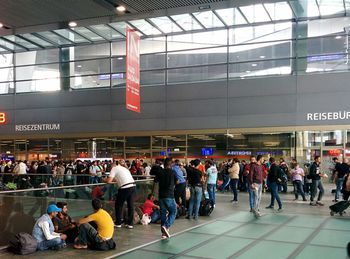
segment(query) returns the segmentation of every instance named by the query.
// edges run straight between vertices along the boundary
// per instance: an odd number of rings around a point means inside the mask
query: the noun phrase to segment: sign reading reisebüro
[[[55,131],[60,130],[60,124],[58,123],[54,124],[31,124],[19,125],[15,125],[15,131],[22,131],[20,132],[27,131]]]
[[[307,121],[316,121],[335,120],[346,120],[350,119],[350,111],[338,111],[334,112],[329,112],[311,113],[306,113]]]

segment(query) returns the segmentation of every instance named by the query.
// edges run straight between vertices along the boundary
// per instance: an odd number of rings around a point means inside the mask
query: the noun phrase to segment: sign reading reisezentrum
[[[31,124],[19,125],[15,125],[15,131],[53,131],[60,130],[60,124],[58,123],[54,123],[56,124]]]
[[[350,119],[350,111],[338,111],[334,112],[329,112],[311,113],[307,113],[307,121],[315,121],[334,120],[346,120]]]

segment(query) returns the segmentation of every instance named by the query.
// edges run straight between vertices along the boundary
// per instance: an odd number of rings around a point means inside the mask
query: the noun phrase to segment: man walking
[[[161,226],[162,238],[170,238],[170,234],[169,230],[173,223],[175,219],[177,211],[176,204],[174,197],[174,190],[177,180],[175,171],[172,170],[172,161],[170,158],[166,158],[164,162],[164,169],[158,171],[154,179],[154,183],[159,183],[159,197],[161,222]],[[154,184],[153,189],[154,191],[155,186]]]
[[[278,191],[278,180],[279,170],[281,170],[277,164],[276,166],[275,159],[272,157],[271,156],[269,160],[271,164],[270,169],[268,175],[268,186],[270,190],[271,194],[271,200],[270,205],[265,208],[268,209],[273,209],[274,207],[274,201],[276,200],[279,206],[278,211],[282,211],[282,203],[279,196]]]
[[[251,164],[249,173],[248,178],[249,185],[253,195],[254,201],[253,214],[254,212],[255,217],[259,217],[261,216],[259,211],[262,192],[263,176],[262,156],[258,155],[256,161],[257,159],[257,162]]]
[[[313,206],[319,205],[322,206],[324,205],[321,201],[324,193],[324,189],[322,184],[321,177],[326,177],[325,174],[320,173],[320,166],[321,160],[320,156],[315,156],[314,161],[314,162],[310,167],[309,174],[309,178],[313,179],[312,180],[311,188],[311,192],[310,205]],[[316,202],[314,202],[315,197],[317,193],[317,189],[319,189],[319,191],[318,198]]]

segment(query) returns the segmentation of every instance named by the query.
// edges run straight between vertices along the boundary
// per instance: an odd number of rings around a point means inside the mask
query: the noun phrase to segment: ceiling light
[[[255,63],[254,63],[250,66],[255,67],[258,65]]]
[[[69,22],[68,26],[69,24],[69,27],[76,27],[77,25],[77,23],[73,21]]]
[[[123,60],[125,58],[121,57],[116,58],[119,60]]]
[[[336,39],[341,39],[343,37],[339,35],[334,38]]]
[[[77,65],[77,68],[81,68],[83,66],[81,65]]]
[[[260,58],[262,59],[266,57],[267,56],[261,55]]]
[[[248,70],[247,69],[246,73],[250,73],[252,71]]]
[[[120,5],[121,6],[117,6],[116,9],[118,12],[125,12],[126,10],[126,8],[124,6]]]
[[[4,27],[3,23],[0,23],[0,28],[3,28]]]

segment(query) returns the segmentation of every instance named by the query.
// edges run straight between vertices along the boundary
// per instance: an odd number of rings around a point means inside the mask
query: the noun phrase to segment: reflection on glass
[[[50,47],[54,45],[50,43],[49,42],[37,37],[34,35],[28,33],[26,34],[20,35],[23,37],[40,45],[41,46],[46,47]]]
[[[182,14],[178,15],[174,15],[170,17],[182,28],[187,31],[192,30],[202,29],[202,28],[194,18],[189,14]]]
[[[227,45],[227,30],[217,30],[215,31],[203,32],[199,33],[187,34],[171,36],[168,36],[168,51],[176,50],[180,50],[200,48],[219,46]]]
[[[142,39],[140,45],[140,54],[154,53],[159,52],[165,52],[165,46],[166,38],[164,37],[154,37],[150,38]]]
[[[98,60],[79,61],[71,62],[69,63],[70,69],[70,76],[78,76],[94,74],[106,74],[110,73],[110,66],[109,59],[96,59]]]
[[[73,89],[94,88],[105,87],[109,87],[110,85],[110,74],[102,74],[98,75],[76,76],[70,78],[70,87]]]
[[[193,14],[205,28],[224,27],[224,25],[216,15],[211,11],[204,11],[206,12],[201,12],[193,13]]]
[[[242,24],[246,24],[247,22],[237,8],[230,8],[226,9],[222,9],[214,11],[222,18],[222,20],[229,26]]]
[[[103,41],[104,39],[87,28],[83,27],[79,27],[75,28],[71,28],[75,31],[92,41]]]
[[[73,44],[72,43],[72,42],[51,32],[50,31],[46,31],[44,32],[37,32],[38,35],[40,35],[45,38],[59,45]]]
[[[13,81],[14,78],[13,75],[14,70],[13,67],[9,67],[7,68],[0,68],[0,82],[4,82]],[[0,58],[1,60],[1,55]]]
[[[12,43],[6,41],[0,38],[0,45],[6,47],[7,49],[14,50],[20,48],[18,47]]]
[[[335,14],[343,14],[345,13],[343,0],[318,0],[320,12],[321,16],[323,16]]]
[[[280,23],[263,25],[251,27],[246,27],[230,29],[230,34],[229,32],[230,40],[230,44],[238,44],[254,42],[259,42],[272,41],[290,39],[292,38],[292,22],[283,22],[285,23]]]
[[[241,77],[239,78],[254,77],[260,76],[277,75],[282,75],[291,74],[291,59],[280,59],[282,60],[261,61],[249,62],[230,64],[229,67],[229,77],[234,78]]]
[[[127,24],[124,22],[116,22],[112,23],[109,23],[110,27],[111,26],[123,35],[125,36],[126,34],[126,30]]]
[[[272,20],[276,20],[291,19],[293,18],[293,14],[291,9],[287,2],[279,2],[277,3],[265,3],[264,5],[270,16]]]
[[[32,51],[16,53],[15,56],[16,60],[16,64],[17,66],[22,65],[36,64],[40,64],[58,62],[59,60],[59,49],[44,49],[46,50]]]
[[[250,23],[263,22],[267,21],[271,21],[262,4],[255,4],[257,5],[244,6],[240,7],[240,9],[243,13]]]
[[[315,17],[320,15],[318,6],[317,5],[316,0],[301,0],[297,1],[290,1],[290,3],[291,5],[298,17]]]
[[[145,20],[143,19],[139,19],[141,20],[136,20],[130,21],[130,23],[143,33],[146,35],[157,35],[162,33],[160,31]]]
[[[102,25],[94,25],[90,26],[90,27],[101,35],[105,38],[109,40],[120,39],[120,38],[124,38],[121,34],[109,27],[105,25],[101,24]]]
[[[333,131],[327,131],[323,132],[323,145],[326,146],[343,146],[343,132],[340,130],[337,130]]]
[[[59,30],[54,30],[56,33],[66,38],[75,43],[85,43],[89,42],[89,41],[77,34],[70,31],[66,29],[61,29]]]
[[[16,84],[16,92],[20,93],[29,92],[42,92],[55,91],[59,91],[60,89],[60,78],[49,78],[47,79],[38,80],[24,81],[17,81]]]
[[[182,31],[179,27],[166,16],[162,16],[164,17],[150,18],[150,19],[156,26],[162,30],[162,32],[166,33],[170,33]]]
[[[38,49],[39,47],[25,40],[14,35],[11,35],[7,36],[3,36],[3,38],[5,38],[13,42],[20,44],[20,45],[30,49]],[[23,48],[17,47],[15,48],[20,49],[21,49]]]
[[[6,82],[4,83],[0,83],[0,94],[5,94],[14,93],[14,83],[12,82]]]
[[[64,61],[74,60],[95,59],[105,57],[109,57],[110,53],[110,48],[108,43],[104,43],[100,44],[96,44],[83,46],[70,47],[69,49],[69,53],[68,60]]]
[[[141,159],[149,159],[150,157],[150,141],[151,141],[149,136],[146,136],[142,137],[126,137],[125,140],[125,150],[126,158],[131,160],[132,159],[140,158]]]
[[[289,41],[281,41],[279,42],[260,43],[256,44],[238,45],[229,47],[230,62],[245,61],[252,60],[281,58],[292,57],[292,43]]]
[[[169,68],[185,66],[200,65],[213,64],[226,62],[227,56],[227,47],[217,48],[193,50],[189,51],[174,52],[168,53],[168,66]]]
[[[194,82],[207,81],[225,79],[227,78],[227,74],[226,71],[227,67],[226,65],[217,65],[213,66],[210,66],[194,67],[175,69],[169,69],[168,72],[168,82],[169,84],[173,83],[190,82]]]

